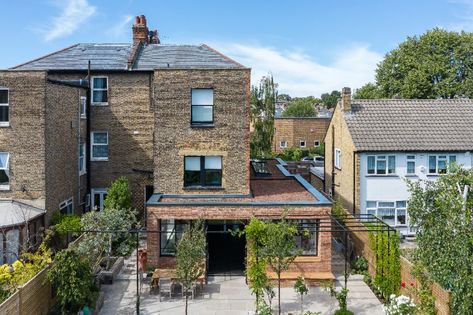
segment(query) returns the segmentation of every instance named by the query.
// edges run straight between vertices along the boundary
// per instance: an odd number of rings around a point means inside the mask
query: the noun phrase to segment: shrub
[[[107,195],[104,202],[104,208],[127,209],[131,209],[132,203],[132,194],[129,185],[129,180],[123,176],[113,181],[110,187],[107,191]]]
[[[48,272],[47,276],[56,290],[56,297],[63,314],[74,314],[84,305],[93,305],[97,296],[97,289],[94,285],[92,279],[92,271],[88,260],[83,258],[80,254],[72,250],[68,249],[60,252],[56,255],[54,264]]]
[[[412,315],[416,313],[416,306],[411,298],[403,295],[397,296],[393,294],[392,294],[389,299],[389,303],[385,308],[386,314],[389,315]]]
[[[368,270],[368,261],[363,257],[361,256],[356,258],[352,265],[352,273],[356,274],[360,274],[365,275]]]
[[[71,231],[77,231],[82,229],[81,220],[79,216],[72,214],[61,214],[57,212],[53,215],[53,219],[51,223],[55,232],[60,236],[65,236]],[[70,234],[76,235],[79,233],[75,232]]]

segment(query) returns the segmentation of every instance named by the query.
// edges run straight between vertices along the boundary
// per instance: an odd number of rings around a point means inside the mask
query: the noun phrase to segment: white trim
[[[86,143],[80,143],[79,148],[79,155],[78,159],[79,167],[79,176],[81,176],[87,173],[86,156],[87,156],[86,149]],[[83,152],[83,156],[82,157],[83,161],[82,170],[80,167],[80,163],[81,157],[80,152],[80,148],[82,148]]]
[[[9,88],[4,87],[0,87],[0,90],[6,90],[7,92],[7,103],[0,103],[0,106],[7,107],[8,109],[8,121],[1,121],[0,123],[0,127],[9,127],[10,125],[10,116],[9,99]]]
[[[380,219],[381,221],[382,219],[380,215],[379,217],[379,208],[383,209],[393,209],[394,211],[394,225],[389,224],[390,226],[395,227],[406,227],[409,225],[407,209],[407,201],[405,200],[367,200],[365,203],[366,209],[366,213],[369,214],[374,211],[374,215]],[[398,220],[398,211],[404,211],[405,220],[405,224],[400,224]],[[379,204],[384,202],[387,203],[393,203],[393,206],[380,207]],[[374,202],[376,203],[376,207],[368,207],[368,202]],[[405,202],[405,207],[398,207],[397,204],[399,202]],[[387,222],[383,221],[384,222],[388,224]]]
[[[109,81],[107,76],[92,76],[91,79],[92,86],[91,89],[91,105],[94,106],[106,106],[108,105],[109,93]],[[100,91],[106,91],[107,93],[107,102],[94,102],[93,99],[94,99],[93,95],[95,90]],[[106,79],[106,83],[107,85],[106,89],[100,88],[94,88],[94,79]]]
[[[337,148],[335,148],[334,153],[334,167],[338,169],[341,169],[341,153],[342,155],[341,149]]]
[[[314,140],[314,147],[320,147],[320,143],[321,145],[320,141],[321,140]]]
[[[287,148],[287,141],[283,140],[279,143],[280,148]]]
[[[8,180],[8,184],[6,185],[0,185],[0,191],[5,190],[10,190],[10,180],[11,182],[10,173],[10,164],[9,159],[10,161],[10,156],[11,156],[9,152],[0,152],[7,155],[6,166],[0,169],[7,171]]]
[[[306,141],[301,139],[300,141],[299,139],[299,145],[301,148],[305,148],[306,146]],[[301,144],[304,143],[304,145]]]
[[[109,159],[109,153],[108,151],[107,157],[93,157],[93,147],[94,145],[109,146],[109,136],[108,131],[93,131],[92,133],[91,131],[90,152],[91,161],[108,161]],[[107,143],[105,144],[94,144],[94,134],[97,133],[106,133],[107,137]]]
[[[66,208],[67,211],[66,214],[73,214],[74,212],[74,204],[73,197],[70,197],[70,198],[64,201],[59,204],[59,207],[60,213],[62,209]],[[71,207],[69,212],[69,206]]]
[[[91,191],[90,198],[91,196],[91,209],[94,209],[96,206],[98,211],[103,211],[105,198],[104,197],[105,193],[106,195],[108,190],[107,188],[92,188]],[[99,201],[101,205],[95,205],[95,194],[100,194]]]
[[[82,119],[86,119],[87,117],[87,97],[83,96],[80,96],[79,100],[79,104],[80,112],[79,112],[81,120]]]

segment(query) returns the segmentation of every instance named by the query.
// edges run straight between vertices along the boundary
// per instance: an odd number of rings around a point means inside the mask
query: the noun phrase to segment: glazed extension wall
[[[160,220],[173,218],[178,219],[190,219],[194,220],[200,218],[208,220],[217,220],[221,219],[234,220],[248,220],[254,216],[262,218],[280,218],[285,208],[274,206],[261,207],[239,206],[208,206],[204,207],[174,206],[148,206],[147,210],[148,212],[147,229],[150,231],[157,231],[160,227]],[[320,232],[318,243],[318,256],[312,257],[298,257],[295,262],[290,268],[289,272],[313,272],[327,273],[331,272],[331,232]],[[160,233],[148,232],[147,238],[148,258],[149,263],[161,267],[175,267],[175,257],[162,257],[159,255],[160,249]],[[330,213],[331,207],[313,207],[292,207],[288,208],[291,219],[295,218],[299,215],[313,214],[314,218],[318,215]],[[303,216],[306,220],[311,217]]]
[[[248,194],[250,189],[249,184],[249,107],[250,69],[235,70],[157,70],[154,77],[155,113],[154,188],[155,193],[180,194],[212,193],[219,194]],[[211,190],[188,189],[184,188],[184,158],[188,155],[219,155],[223,157],[222,174],[222,188]],[[191,92],[192,88],[212,88],[214,92],[214,127],[198,128],[191,126]]]

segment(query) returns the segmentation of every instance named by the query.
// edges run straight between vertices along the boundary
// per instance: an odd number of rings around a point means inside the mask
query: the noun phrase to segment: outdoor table
[[[160,278],[167,278],[171,279],[171,281],[175,283],[179,283],[179,278],[178,280],[176,269],[164,268],[157,268],[153,273],[151,281],[151,287],[156,288],[158,287]],[[199,277],[197,281],[198,281],[201,287],[202,290],[204,285],[205,279],[205,275],[203,275]]]

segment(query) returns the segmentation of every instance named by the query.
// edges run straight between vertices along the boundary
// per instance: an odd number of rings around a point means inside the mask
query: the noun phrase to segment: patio
[[[254,298],[245,283],[245,278],[241,276],[218,276],[216,277],[209,277],[208,282],[203,291],[193,300],[189,299],[189,314],[209,315],[222,314],[231,315],[235,314],[248,315],[254,308]],[[136,314],[136,257],[133,253],[126,261],[123,269],[114,284],[109,286],[101,286],[105,294],[105,302],[100,314],[104,315],[127,314]],[[363,281],[361,276],[350,276],[348,283],[348,307],[357,315],[367,314],[372,315],[384,314],[381,304]],[[178,292],[174,293],[172,299],[164,298],[160,303],[158,295],[149,293],[149,284],[142,284],[140,314],[159,314],[163,315],[184,314],[184,301]],[[329,293],[318,287],[310,287],[309,294],[304,297],[304,310],[319,311],[323,314],[332,314],[338,307],[337,301],[329,295]],[[282,301],[282,309],[285,314],[290,313],[299,314],[300,310],[299,299],[292,288],[283,288],[281,293]],[[343,278],[337,277],[337,287],[341,286]],[[273,301],[273,308],[277,301],[276,297]]]

